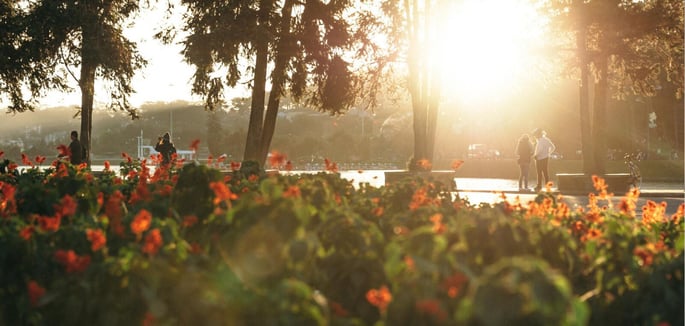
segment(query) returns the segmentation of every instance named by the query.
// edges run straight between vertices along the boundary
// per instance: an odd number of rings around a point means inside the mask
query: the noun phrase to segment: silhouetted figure
[[[536,166],[537,184],[535,190],[536,192],[541,190],[543,185],[542,181],[544,178],[544,184],[549,183],[548,163],[550,155],[555,150],[555,146],[552,142],[546,135],[546,131],[537,128],[533,131],[533,135],[536,139],[536,143],[534,155]]]
[[[78,165],[82,163],[83,159],[83,148],[78,138],[78,132],[74,130],[70,133],[71,142],[69,145],[67,155],[58,155],[58,157],[63,157],[68,156],[71,164],[74,165]]]
[[[161,153],[162,157],[162,165],[167,165],[170,163],[172,154],[176,153],[175,147],[170,140],[170,136],[168,132],[158,139],[158,143],[155,146],[155,150],[160,153]]]
[[[515,152],[518,156],[517,162],[519,166],[519,172],[518,186],[520,191],[524,190],[528,191],[528,180],[529,170],[531,159],[533,155],[533,146],[527,134],[523,134],[518,140]]]

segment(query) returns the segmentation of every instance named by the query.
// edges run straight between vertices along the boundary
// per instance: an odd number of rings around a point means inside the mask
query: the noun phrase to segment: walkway
[[[502,193],[506,196],[508,200],[514,200],[517,196],[523,204],[533,200],[538,195],[533,192],[518,192],[518,180],[483,178],[456,178],[457,193],[460,197],[468,200],[471,204],[488,203],[492,204],[502,201]],[[667,206],[666,215],[673,215],[684,201],[685,192],[683,184],[674,182],[643,182],[639,199],[637,204],[639,216],[641,212],[640,208],[649,200],[657,203],[666,202]],[[340,176],[354,181],[355,185],[360,182],[367,182],[375,186],[384,185],[384,170],[368,170],[366,171],[342,171]],[[571,195],[563,194],[562,199],[573,209],[580,207],[585,207],[589,204],[587,194],[581,195],[577,194]],[[624,194],[614,194],[612,205],[618,205]]]

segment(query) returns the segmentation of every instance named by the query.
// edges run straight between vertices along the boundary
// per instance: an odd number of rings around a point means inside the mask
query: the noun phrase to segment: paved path
[[[520,202],[525,203],[534,200],[537,194],[532,192],[519,192],[517,180],[484,178],[456,178],[457,190],[458,195],[473,204],[486,203],[494,203],[502,201],[502,193],[510,200],[514,200],[518,195]],[[666,202],[667,206],[666,214],[671,215],[675,213],[680,205],[684,203],[684,185],[676,182],[643,182],[639,199],[637,205],[637,214],[641,214],[641,208],[649,200],[659,203]],[[372,185],[379,186],[384,184],[384,170],[368,170],[366,171],[342,171],[341,176],[357,182],[368,182]],[[571,195],[562,194],[562,198],[571,208],[584,207],[588,205],[588,194],[581,195],[577,194]],[[612,199],[613,205],[618,205],[624,194],[616,194]]]

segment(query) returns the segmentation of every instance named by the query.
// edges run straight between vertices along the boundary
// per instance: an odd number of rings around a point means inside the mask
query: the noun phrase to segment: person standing
[[[515,151],[518,156],[517,162],[519,166],[519,176],[518,183],[519,191],[529,191],[528,186],[528,180],[529,170],[532,154],[533,156],[533,146],[527,134],[523,134],[518,140]]]
[[[68,153],[64,153],[67,155],[62,155],[58,157],[68,156],[71,164],[74,165],[78,165],[82,163],[83,159],[83,148],[78,138],[78,132],[72,129],[70,136],[71,141],[68,148]]]
[[[548,163],[550,155],[556,149],[554,144],[547,136],[544,130],[537,128],[533,131],[533,135],[536,139],[536,143],[534,153],[534,155],[536,166],[537,184],[535,190],[537,192],[541,191],[543,184],[542,182],[544,178],[544,181],[545,186],[549,182]]]
[[[158,138],[158,143],[156,144],[154,149],[162,155],[162,165],[167,165],[170,163],[172,154],[177,153],[174,144],[170,140],[170,136],[167,131],[163,136]]]

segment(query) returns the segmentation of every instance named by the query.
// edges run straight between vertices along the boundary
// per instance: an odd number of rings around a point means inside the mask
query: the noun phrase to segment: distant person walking
[[[529,191],[528,186],[528,179],[530,163],[534,148],[527,134],[523,134],[523,135],[519,137],[516,147],[515,152],[518,156],[517,162],[519,166],[519,176],[518,183],[519,191],[526,190],[524,191]]]
[[[536,166],[537,184],[535,190],[537,193],[541,190],[543,185],[542,181],[544,178],[544,186],[549,182],[548,163],[550,155],[556,149],[554,144],[552,142],[546,135],[546,131],[537,128],[533,131],[533,135],[536,139],[536,144],[535,146],[534,155]]]
[[[68,148],[68,152],[57,156],[61,158],[68,156],[69,160],[72,165],[78,165],[82,163],[83,159],[83,148],[78,138],[78,132],[74,130],[70,133],[71,142]]]
[[[167,131],[163,136],[158,138],[158,142],[155,146],[155,150],[160,153],[161,153],[162,157],[162,165],[167,165],[171,162],[171,157],[176,151],[174,144],[170,140],[170,136]]]

